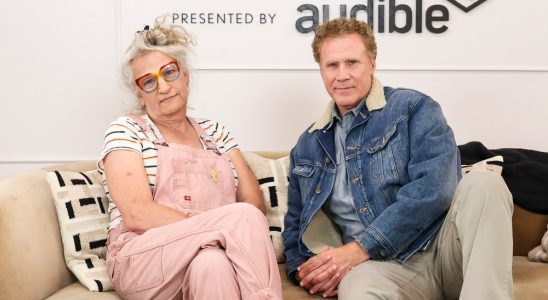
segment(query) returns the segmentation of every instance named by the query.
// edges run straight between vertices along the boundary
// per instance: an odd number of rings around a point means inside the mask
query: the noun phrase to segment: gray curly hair
[[[136,33],[132,42],[123,55],[121,63],[121,78],[124,86],[134,94],[137,92],[137,87],[134,81],[135,79],[131,66],[132,61],[136,58],[153,51],[159,51],[177,60],[182,71],[188,73],[187,56],[190,51],[190,46],[195,44],[192,36],[181,26],[170,24],[165,24],[165,17],[156,18],[153,28],[144,27],[145,29]],[[144,108],[138,104],[137,111],[144,112]]]

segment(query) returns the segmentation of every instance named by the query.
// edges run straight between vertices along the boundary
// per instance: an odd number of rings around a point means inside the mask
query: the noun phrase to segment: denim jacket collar
[[[369,111],[371,111],[383,108],[386,104],[386,101],[384,93],[384,89],[381,82],[374,75],[372,86],[369,95],[365,99],[365,105]],[[318,119],[308,131],[310,133],[319,130],[332,123],[332,118],[335,107],[335,104],[333,100],[331,100],[326,110],[322,116]]]

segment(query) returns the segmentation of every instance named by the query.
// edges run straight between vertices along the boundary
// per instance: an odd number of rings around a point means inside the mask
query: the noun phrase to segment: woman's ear
[[[142,95],[143,97],[142,91],[138,88],[136,88],[134,92],[134,95],[138,102],[141,107],[143,107],[145,106],[144,101]]]
[[[182,79],[186,81],[186,86],[189,87],[190,79],[190,78],[187,71],[183,71],[182,73],[184,78]]]

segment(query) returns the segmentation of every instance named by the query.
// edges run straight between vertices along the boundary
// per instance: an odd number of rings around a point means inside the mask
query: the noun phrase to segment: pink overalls
[[[165,226],[151,229],[141,235],[123,230],[123,225],[110,231],[107,258],[109,274],[119,295],[125,299],[282,299],[280,276],[269,236],[268,225],[264,216],[255,206],[245,203],[235,203],[234,177],[227,154],[221,154],[205,132],[193,119],[189,119],[208,150],[203,150],[176,144],[168,145],[158,140],[158,172],[153,193],[153,201],[187,213],[192,217]],[[147,136],[154,137],[153,133],[146,131]],[[143,121],[138,117],[137,122],[143,125]]]

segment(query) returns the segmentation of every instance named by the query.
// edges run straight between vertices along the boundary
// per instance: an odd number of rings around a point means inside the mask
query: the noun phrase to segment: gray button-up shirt
[[[335,182],[332,193],[328,197],[323,209],[333,222],[338,225],[341,231],[343,243],[348,243],[352,241],[365,230],[357,215],[351,191],[349,185],[347,173],[346,161],[344,157],[344,149],[346,136],[356,116],[365,103],[362,100],[359,105],[345,114],[341,119],[338,109],[333,110],[332,121],[335,128],[336,166]]]

